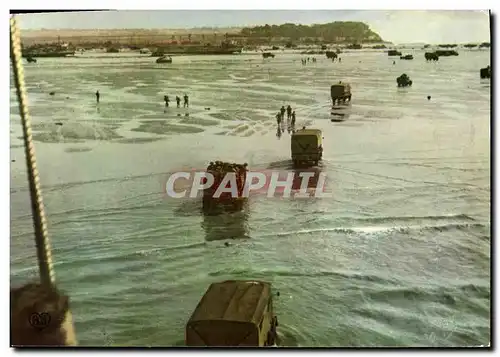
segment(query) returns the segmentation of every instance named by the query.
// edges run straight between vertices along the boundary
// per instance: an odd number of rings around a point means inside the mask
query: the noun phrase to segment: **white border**
[[[69,2],[44,1],[43,4],[34,0],[18,0],[10,6],[17,9],[34,9],[41,8],[48,9],[73,8],[77,9],[94,8],[125,9],[239,9],[346,9],[341,7],[344,3],[322,0],[318,0],[314,2],[294,1],[288,0],[287,2],[263,0],[254,0],[250,2],[231,2],[227,0],[214,0],[206,2],[200,0],[164,1],[160,2],[143,0],[139,2],[135,0],[108,1],[98,0],[74,0]],[[3,214],[0,226],[4,231],[1,242],[4,247],[0,252],[5,257],[1,261],[6,271],[10,271],[10,256],[9,241],[10,233],[8,229],[10,222],[9,218],[10,210],[9,201],[11,197],[8,193],[10,165],[9,144],[10,139],[9,128],[9,96],[2,96],[4,104],[0,107],[4,113],[0,122],[3,128],[0,132],[3,137],[0,141],[3,148],[0,152],[2,167],[6,172],[0,176],[1,184],[3,188],[0,192],[5,197],[1,201]],[[430,0],[411,1],[411,6],[408,1],[385,0],[374,2],[363,0],[349,0],[350,9],[408,9],[440,10],[451,9],[490,9],[495,10],[493,1],[487,0],[473,2],[460,0],[441,2]],[[1,330],[2,342],[0,348],[9,355],[15,352],[9,348],[9,330],[8,303],[5,302],[2,309]],[[8,296],[9,279],[6,274],[2,275],[4,293],[0,296]],[[1,37],[1,48],[7,49],[9,42],[9,36],[6,30]],[[7,71],[1,71],[2,82],[7,83],[9,79]],[[84,353],[92,356],[104,354],[104,352],[92,351]],[[131,352],[132,355],[142,355],[146,352]],[[6,55],[2,57],[2,61],[10,61]],[[368,354],[368,352],[354,352],[360,355]],[[8,21],[7,8],[3,12]],[[167,353],[176,355],[181,353],[171,351]],[[201,354],[201,352],[188,352],[193,355]],[[35,353],[24,352],[29,356]],[[344,353],[333,350],[335,354]],[[3,68],[7,68],[7,63],[4,63]],[[494,68],[498,64],[495,60]],[[496,37],[499,33],[495,31]],[[497,98],[495,94],[495,103]]]
[[[364,0],[350,0],[348,9],[343,4],[325,0],[317,0],[313,2],[306,2],[298,0],[279,1],[259,0],[242,3],[226,0],[213,0],[209,2],[198,0],[185,0],[181,2],[173,0],[162,1],[146,0],[139,2],[132,0],[111,1],[97,0],[76,0],[66,3],[59,3],[55,1],[47,1],[43,3],[43,9],[99,9],[142,10],[177,10],[225,9],[238,10],[290,9],[297,10],[324,10],[328,9],[343,10],[383,10],[470,10],[493,9],[494,2],[489,0],[473,1],[456,0],[452,2],[446,1],[425,0],[406,2],[395,0],[380,0],[375,3]],[[40,3],[35,0],[19,0],[10,7],[18,9],[36,9],[41,7]]]

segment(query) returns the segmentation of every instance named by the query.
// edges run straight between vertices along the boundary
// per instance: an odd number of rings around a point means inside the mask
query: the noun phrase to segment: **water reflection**
[[[348,113],[334,112],[333,112],[332,111],[330,120],[333,122],[340,122],[344,121],[348,119],[350,115]]]
[[[330,120],[333,122],[339,122],[344,121],[348,119],[350,115],[350,111],[348,107],[344,105],[339,105],[341,106],[333,106],[331,109],[331,116]]]
[[[248,223],[248,209],[246,203],[242,209],[242,210],[234,212],[227,211],[217,215],[210,215],[204,214],[201,225],[205,233],[205,238],[206,242],[230,239],[245,239],[249,238]]]
[[[316,190],[323,191],[324,189],[324,183],[321,179],[321,175],[322,171],[321,167],[315,166],[316,167],[302,168],[293,170],[294,174],[294,178],[292,186],[292,192],[294,192],[294,197],[298,197],[297,194],[299,190],[304,190],[307,192],[307,196],[314,196],[316,191]]]

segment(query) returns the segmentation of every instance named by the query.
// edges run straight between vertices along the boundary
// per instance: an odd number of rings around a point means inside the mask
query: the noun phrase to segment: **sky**
[[[242,27],[269,24],[298,23],[307,25],[337,21],[361,21],[366,23],[385,40],[396,43],[447,43],[490,42],[489,18],[487,11],[469,10],[398,10],[394,11],[380,10],[158,10],[154,11],[148,10],[112,11],[60,13],[28,14],[18,16],[21,29],[100,29],[167,28],[174,29],[201,27]]]

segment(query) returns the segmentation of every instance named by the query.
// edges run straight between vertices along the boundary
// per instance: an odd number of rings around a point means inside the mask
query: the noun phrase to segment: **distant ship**
[[[67,46],[59,45],[54,45],[52,46],[46,46],[42,47],[40,46],[36,46],[28,48],[22,50],[22,57],[28,58],[45,57],[60,57],[75,56],[75,50],[70,50]]]
[[[225,42],[218,46],[214,46],[209,44],[205,45],[201,44],[171,44],[165,45],[153,52],[151,56],[154,57],[160,57],[166,55],[179,55],[183,54],[188,55],[225,55],[236,54],[241,53],[243,47],[227,42]]]

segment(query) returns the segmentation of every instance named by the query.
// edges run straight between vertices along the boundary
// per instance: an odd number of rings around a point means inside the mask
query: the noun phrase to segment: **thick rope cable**
[[[10,32],[11,42],[10,44],[12,65],[22,125],[28,178],[33,220],[39,270],[41,283],[49,285],[55,283],[55,278],[52,261],[50,242],[48,235],[43,203],[41,193],[39,176],[36,163],[35,150],[32,138],[31,120],[29,115],[26,92],[24,81],[24,74],[22,62],[22,54],[20,34],[14,15],[10,20]]]

